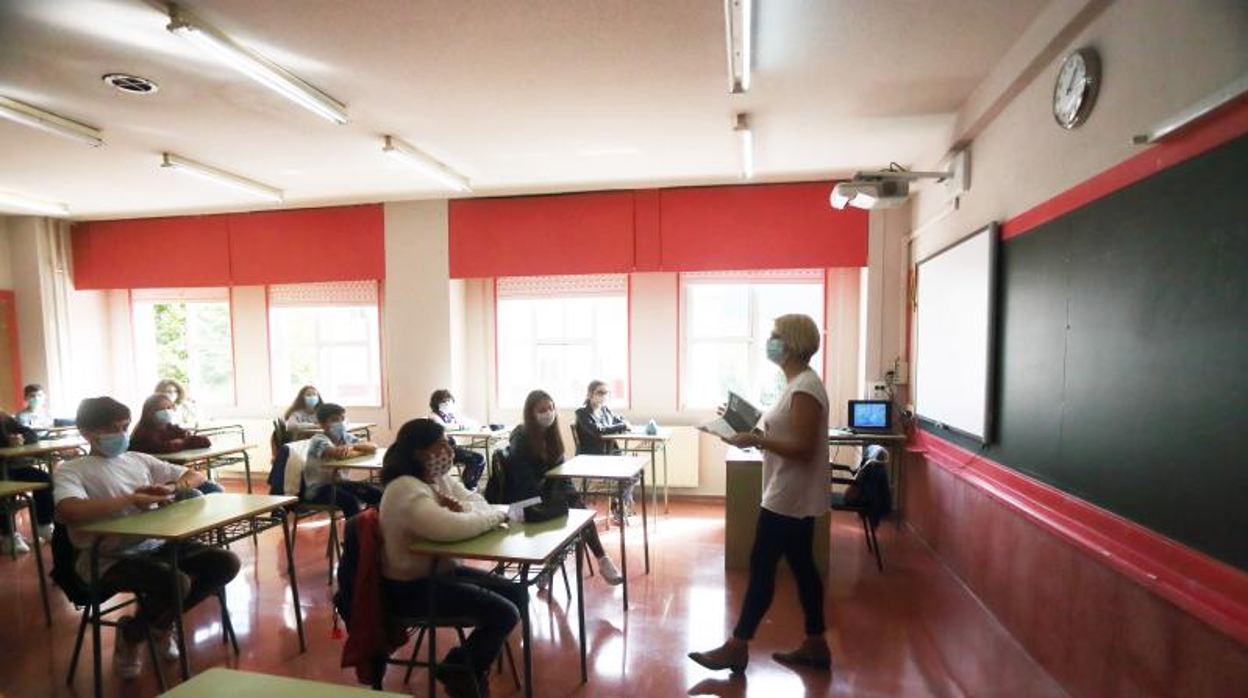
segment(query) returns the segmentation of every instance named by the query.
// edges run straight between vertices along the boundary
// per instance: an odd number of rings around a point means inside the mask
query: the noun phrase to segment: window
[[[374,281],[363,281],[269,286],[268,290],[272,388],[274,404],[287,404],[302,385],[314,384],[327,401],[350,406],[381,406],[381,383],[378,303],[378,284]]]
[[[770,406],[784,390],[785,380],[781,370],[766,358],[765,349],[775,318],[783,314],[798,313],[809,315],[823,331],[825,285],[821,270],[726,273],[690,273],[681,275],[683,333],[682,384],[683,408],[710,409],[724,402],[729,390],[737,392],[761,407]],[[811,360],[811,366],[822,375],[822,341],[820,350]]]
[[[151,289],[135,290],[132,295],[132,311],[135,345],[137,394],[146,398],[160,379],[173,378],[185,385],[191,397],[201,404],[228,405],[235,403],[229,290],[224,288],[198,289]]]
[[[502,407],[521,407],[530,390],[543,389],[550,393],[559,406],[572,407],[582,404],[589,381],[599,378],[608,384],[611,405],[628,405],[628,284],[626,275],[597,275],[593,276],[527,277],[499,278],[496,288],[496,304],[498,363],[498,399]]]

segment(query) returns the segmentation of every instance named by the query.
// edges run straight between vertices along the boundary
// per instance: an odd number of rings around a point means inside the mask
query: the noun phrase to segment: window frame
[[[377,360],[378,364],[378,404],[338,402],[346,409],[384,409],[387,405],[387,370],[385,345],[384,282],[376,279],[353,280],[374,283],[376,287]],[[284,409],[289,406],[290,394],[280,398],[275,391],[275,364],[273,358],[273,338],[272,311],[275,306],[272,302],[272,286],[287,285],[304,285],[301,283],[293,284],[268,284],[264,285],[265,311],[266,361],[268,365],[270,401],[276,409]],[[279,305],[275,307],[312,307],[316,308],[335,307],[362,307],[361,304],[340,304],[328,303],[321,305]],[[304,282],[310,284],[339,282]]]
[[[758,319],[758,299],[752,287],[766,285],[781,285],[799,283],[817,284],[820,289],[820,317],[816,319],[820,332],[820,377],[826,384],[828,372],[828,274],[827,269],[809,269],[703,272],[677,272],[677,412],[701,415],[714,412],[715,406],[690,405],[689,400],[690,391],[685,383],[689,378],[687,353],[694,342],[689,336],[690,316],[688,289],[689,285],[749,285],[747,325],[752,333]],[[747,367],[749,378],[753,377],[758,361],[754,352],[750,352]],[[720,341],[721,345],[734,341],[737,337],[725,337]],[[752,349],[755,338],[751,336],[744,343]],[[712,342],[716,339],[702,337],[697,342]]]
[[[627,400],[612,400],[607,405],[614,410],[631,410],[633,405],[632,360],[632,307],[633,301],[632,274],[622,274],[625,280],[624,298],[625,302],[625,324],[626,342],[624,364],[624,381],[627,391]],[[499,308],[499,276],[491,279],[493,307],[492,317],[493,327],[493,393],[494,403],[500,410],[523,409],[523,399],[516,405],[505,404],[502,398],[502,394]],[[553,295],[543,297],[560,299],[605,297],[609,294],[583,293],[585,294]],[[570,405],[557,405],[557,409],[574,409],[581,406],[584,400],[583,396]],[[544,296],[534,296],[530,300],[536,300]],[[592,348],[595,344],[592,339],[589,344]],[[579,275],[557,275],[561,276],[581,276]],[[567,346],[574,343],[563,343]]]
[[[187,386],[196,405],[209,408],[218,407],[236,408],[239,402],[237,385],[238,377],[237,339],[235,327],[234,290],[233,286],[227,286],[224,301],[227,305],[229,334],[230,368],[230,392],[229,401],[222,403],[203,401],[201,394],[193,391],[193,386]],[[135,321],[136,302],[134,289],[126,289],[129,318],[131,349],[131,360],[135,383],[134,388],[142,401],[151,395],[150,390],[138,384],[140,377],[137,325]],[[157,294],[150,298],[139,299],[136,303],[206,303],[223,301],[188,298],[180,298],[176,296],[161,296]],[[193,287],[170,287],[159,291],[180,292],[193,291]]]

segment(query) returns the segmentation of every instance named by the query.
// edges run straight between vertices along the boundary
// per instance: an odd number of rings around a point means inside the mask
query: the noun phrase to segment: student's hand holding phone
[[[136,507],[146,509],[154,506],[172,501],[174,493],[174,489],[165,485],[148,485],[137,489],[129,495],[130,503]]]

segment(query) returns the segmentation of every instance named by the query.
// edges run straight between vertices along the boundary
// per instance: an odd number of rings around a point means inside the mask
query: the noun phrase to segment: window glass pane
[[[137,393],[144,398],[159,379],[172,378],[184,384],[193,398],[203,405],[232,405],[234,398],[232,348],[229,306],[227,301],[177,301],[145,300],[134,302],[133,309]]]
[[[530,303],[536,321],[535,326],[535,337],[539,340],[560,340],[564,335],[564,303],[562,299],[536,299],[528,301],[517,301]]]
[[[748,358],[749,346],[742,342],[733,343],[705,342],[690,342],[687,367],[687,392],[686,403],[691,406],[712,407],[724,403],[729,389],[745,395],[748,376]]]
[[[379,332],[376,306],[276,306],[270,308],[270,335],[273,401],[278,404],[288,401],[299,387],[306,384],[316,385],[326,400],[350,406],[372,406],[381,405]]]
[[[689,308],[689,319],[688,330],[690,338],[713,337],[743,337],[749,334],[749,286],[742,284],[711,284],[690,284],[686,291]]]

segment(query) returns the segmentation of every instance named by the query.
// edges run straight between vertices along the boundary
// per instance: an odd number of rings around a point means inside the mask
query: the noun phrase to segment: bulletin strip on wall
[[[85,222],[76,224],[72,229],[74,286],[80,290],[212,287],[385,279],[384,217],[382,204],[226,214]]]

